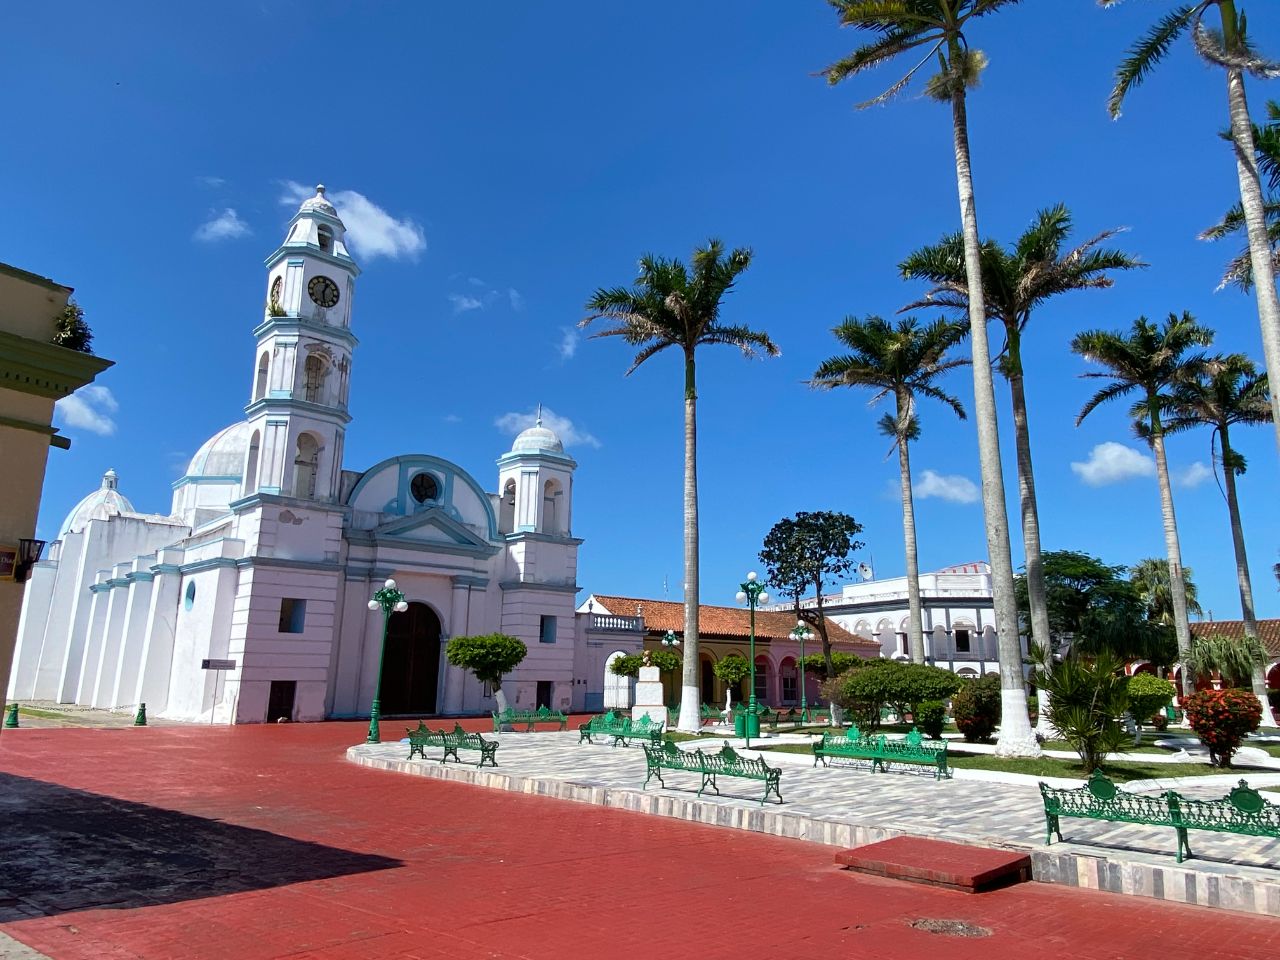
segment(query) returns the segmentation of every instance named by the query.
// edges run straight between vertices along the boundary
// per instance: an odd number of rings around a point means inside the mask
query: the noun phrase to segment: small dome
[[[228,426],[214,435],[201,446],[190,462],[185,474],[189,477],[228,477],[238,481],[242,478],[251,432],[249,424],[243,421]]]
[[[324,184],[317,184],[316,189],[316,195],[304,201],[299,208],[299,212],[319,212],[337,218],[337,210],[325,195],[325,188]]]
[[[100,488],[83,498],[68,514],[59,531],[57,539],[62,540],[68,533],[82,531],[90,519],[104,519],[110,516],[136,512],[132,503],[118,491],[118,477],[114,469],[109,469],[103,476]]]
[[[543,426],[541,405],[539,403],[535,424],[518,435],[513,443],[512,452],[517,453],[563,453],[564,449],[563,444],[557,435],[551,430]]]

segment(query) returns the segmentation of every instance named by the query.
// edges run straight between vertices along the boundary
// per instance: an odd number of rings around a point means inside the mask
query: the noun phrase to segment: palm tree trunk
[[[701,701],[699,677],[699,533],[697,479],[696,406],[696,383],[694,354],[690,349],[685,356],[685,447],[684,494],[684,651],[682,677],[682,695],[678,730],[697,734],[701,726],[699,706]]]
[[[1245,638],[1249,648],[1254,649],[1258,641],[1258,632],[1251,586],[1251,579],[1241,521],[1236,488],[1236,474],[1233,466],[1235,456],[1230,444],[1227,424],[1221,424],[1218,429],[1221,435],[1224,482],[1236,562]],[[1267,695],[1264,664],[1255,660],[1251,672],[1251,683],[1253,691],[1258,698],[1262,709],[1261,726],[1276,726]]]
[[[983,503],[997,624],[1002,695],[1002,719],[995,753],[1002,756],[1037,757],[1041,752],[1029,722],[1017,614],[1006,503],[1000,454],[985,307],[981,276],[979,238],[969,152],[965,95],[961,80],[952,94],[954,148],[966,267],[973,366],[975,423],[978,434]],[[951,62],[958,60],[958,43],[952,40]]]
[[[1039,668],[1046,674],[1052,671],[1052,647],[1038,518],[1038,508],[1030,444],[1023,375],[1020,354],[1019,332],[1014,328],[1009,331],[1008,361],[1010,372],[1009,381],[1013,414],[1023,538],[1025,556],[1031,640],[1043,652]],[[1050,693],[1041,685],[1038,689],[1038,730],[1047,737],[1053,730],[1049,717]]]
[[[1265,360],[1271,383],[1280,382],[1280,300],[1277,296],[1275,276],[1264,211],[1264,204],[1257,164],[1252,124],[1248,109],[1243,74],[1238,68],[1228,68],[1228,95],[1232,138],[1235,148],[1240,195],[1248,233],[1250,257]],[[1233,3],[1228,0],[1220,6],[1225,40],[1229,50],[1238,42],[1236,10]],[[1280,443],[1280,391],[1272,390],[1271,403],[1278,443]]]
[[[1175,631],[1179,656],[1182,663],[1182,690],[1184,697],[1194,692],[1194,681],[1189,664],[1190,650],[1190,639],[1185,588],[1181,560],[1179,539],[1165,451],[1164,438],[1158,415],[1152,421],[1152,444],[1156,459],[1165,539],[1170,578],[1170,591],[1173,609]],[[1150,401],[1153,410],[1156,402],[1152,397]]]
[[[909,611],[909,648],[912,662],[922,665],[925,661],[925,652],[919,584],[918,560],[911,471],[907,439],[905,435],[910,416],[910,399],[905,390],[899,389],[896,394],[898,433],[897,443],[899,459],[907,587]]]

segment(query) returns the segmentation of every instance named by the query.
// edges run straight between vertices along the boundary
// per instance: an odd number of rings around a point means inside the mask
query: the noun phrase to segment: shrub
[[[999,674],[994,673],[975,679],[962,681],[962,685],[952,698],[952,714],[958,728],[968,743],[990,739],[999,722],[1001,713],[1001,691]]]
[[[862,732],[872,732],[880,726],[880,703],[855,698],[850,695],[846,687],[847,676],[838,676],[824,682],[820,690],[821,696],[834,706],[844,710],[849,720],[855,724]]]
[[[1088,659],[1071,655],[1054,667],[1051,674],[1037,673],[1036,682],[1050,695],[1049,720],[1080,757],[1087,774],[1101,765],[1107,754],[1119,750],[1127,738],[1119,717],[1129,708],[1128,678],[1124,675],[1121,660],[1107,651]]]
[[[1232,757],[1247,735],[1258,728],[1261,718],[1261,704],[1248,689],[1227,688],[1222,690],[1205,690],[1194,694],[1186,700],[1185,707],[1188,720],[1195,733],[1209,749],[1212,764],[1222,767],[1230,767]]]
[[[503,634],[496,633],[486,635],[453,637],[446,645],[446,659],[452,665],[468,670],[481,682],[491,684],[500,710],[507,709],[507,702],[501,686],[502,677],[516,668],[527,654],[527,647],[520,639]]]
[[[919,728],[929,737],[936,740],[941,738],[946,722],[946,704],[940,701],[932,700],[919,703],[915,708],[915,721]]]
[[[1162,711],[1152,716],[1151,721],[1151,725],[1153,729],[1159,732],[1163,732],[1167,730],[1169,721],[1167,717]]]
[[[831,655],[834,672],[834,677],[872,661],[840,651],[833,651]],[[802,664],[805,671],[816,676],[822,680],[828,679],[825,660],[822,654],[810,654],[803,657]]]
[[[1171,682],[1146,673],[1137,673],[1130,677],[1127,685],[1129,700],[1129,709],[1135,721],[1139,726],[1150,721],[1156,713],[1170,704],[1177,692],[1175,685]]]
[[[751,674],[751,666],[747,659],[739,654],[728,654],[713,665],[713,672],[726,686],[738,692],[741,701],[741,683]]]
[[[56,345],[83,353],[92,353],[91,347],[93,335],[83,316],[83,309],[73,300],[69,300],[65,309],[55,320],[55,332],[51,342]]]
[[[906,663],[885,659],[878,659],[852,670],[838,678],[842,691],[843,700],[875,705],[877,713],[881,707],[888,706],[901,717],[914,712],[916,705],[926,701],[944,701],[957,691],[964,681],[948,670],[927,665]]]
[[[1034,721],[1037,718],[1039,709],[1039,701],[1037,695],[1032,694],[1027,697],[1028,714],[1030,719]]]

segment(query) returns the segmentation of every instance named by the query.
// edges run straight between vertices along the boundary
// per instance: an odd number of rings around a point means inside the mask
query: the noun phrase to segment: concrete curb
[[[747,807],[626,788],[548,778],[521,777],[494,769],[407,760],[370,755],[381,747],[360,744],[346,750],[348,761],[370,768],[665,817],[847,848],[901,836],[921,836],[888,823],[862,823],[846,818],[822,818],[788,813],[776,805]],[[1063,843],[1045,847],[1010,842],[1000,837],[970,834],[954,835],[940,830],[927,838],[1027,852],[1032,856],[1032,877],[1037,881],[1272,916],[1280,916],[1280,874],[1244,868],[1237,874],[1210,873],[1173,862],[1174,835],[1170,830],[1170,862],[1154,864],[1125,859],[1113,852]]]

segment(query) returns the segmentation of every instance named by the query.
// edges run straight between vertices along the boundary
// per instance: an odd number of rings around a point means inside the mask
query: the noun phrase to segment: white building
[[[926,659],[930,662],[968,677],[998,671],[999,665],[991,570],[984,561],[948,567],[919,577]],[[880,643],[882,656],[904,658],[909,655],[907,577],[883,580],[870,580],[844,586],[838,594],[823,596],[825,614],[849,632]],[[801,604],[811,608],[816,602],[810,598]]]
[[[501,631],[526,641],[530,654],[503,685],[512,704],[579,708],[604,680],[596,663],[575,674],[580,626],[574,622],[578,545],[570,530],[575,463],[554,434],[540,424],[523,432],[497,461],[496,494],[454,463],[430,454],[398,455],[359,472],[343,468],[352,354],[351,306],[359,269],[345,247],[343,224],[320,186],[291,219],[285,241],[266,261],[266,309],[255,329],[245,416],[208,439],[175,485],[167,515],[141,514],[123,494],[113,470],[72,510],[25,591],[8,694],[11,699],[41,699],[111,708],[146,703],[153,716],[227,723],[367,715],[378,680],[383,619],[366,604],[385,579],[394,576],[410,607],[390,619],[380,694],[383,714],[472,713],[492,708],[491,692],[444,660],[443,644],[449,637]],[[236,669],[220,674],[201,668],[204,659],[234,659]]]

